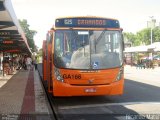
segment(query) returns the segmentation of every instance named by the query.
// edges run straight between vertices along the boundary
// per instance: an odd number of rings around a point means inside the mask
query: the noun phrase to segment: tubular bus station
[[[160,50],[160,42],[155,42],[150,45],[146,45],[133,47],[126,47],[124,53],[125,60],[125,64],[127,64],[133,66],[135,65],[138,66],[138,62],[140,61],[142,66],[148,68],[152,68],[159,67],[160,65],[160,54],[159,56]],[[152,66],[151,64],[152,62]]]
[[[32,54],[26,39],[25,34],[20,26],[15,14],[10,0],[0,0],[0,119],[35,119],[39,120],[39,118],[49,119],[53,119],[53,117],[51,118],[52,113],[45,94],[44,91],[43,85],[41,83],[38,72],[39,71],[35,70],[33,65],[29,68],[27,70],[23,69],[20,65],[19,61],[24,58],[25,55],[31,56]]]

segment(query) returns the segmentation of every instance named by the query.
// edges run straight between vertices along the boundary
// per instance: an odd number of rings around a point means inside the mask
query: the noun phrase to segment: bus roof
[[[83,17],[69,17],[57,18],[55,22],[55,27],[65,27],[69,28],[67,27],[71,28],[73,27],[84,28],[120,28],[120,25],[118,20],[116,19],[107,18],[101,17],[89,16],[85,16],[87,17],[81,16]]]

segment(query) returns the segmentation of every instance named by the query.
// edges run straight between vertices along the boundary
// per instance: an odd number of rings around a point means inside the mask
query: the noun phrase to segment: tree
[[[150,28],[147,28],[143,29],[135,34],[131,33],[124,33],[124,41],[127,42],[131,42],[133,46],[146,45],[152,44],[151,43],[151,30]],[[152,31],[153,37],[152,35],[153,42],[160,42],[160,29],[159,27],[155,27]]]
[[[124,33],[123,32],[124,37],[124,41],[127,42],[131,42],[133,46],[135,45],[136,37],[136,35],[130,32],[131,33],[126,33],[128,32]]]
[[[142,30],[138,32],[137,32],[136,36],[137,36],[136,40],[137,39],[138,42],[139,40],[139,45],[149,45],[150,43],[150,29],[148,28],[146,28]]]
[[[137,39],[141,41],[141,45],[142,44],[148,45],[151,44],[151,29],[150,28],[146,28],[142,30],[137,33]],[[158,27],[154,27],[156,28],[152,29],[152,37],[153,43],[156,42],[160,42],[160,28]]]
[[[153,30],[153,42],[160,42],[160,28],[159,27],[155,27]]]
[[[28,24],[26,19],[22,19],[24,20],[19,20],[19,22],[24,32],[28,42],[29,47],[30,47],[32,52],[37,52],[37,46],[35,44],[34,40],[34,36],[35,36],[37,32],[34,30],[30,30],[29,28],[29,24]]]

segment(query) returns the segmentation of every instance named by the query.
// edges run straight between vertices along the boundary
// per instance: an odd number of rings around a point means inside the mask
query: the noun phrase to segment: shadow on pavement
[[[69,109],[61,110],[58,111],[58,115],[59,120],[149,120],[149,118],[150,116],[146,114],[140,114],[132,110],[120,105],[121,106],[112,106],[96,107],[80,108]]]

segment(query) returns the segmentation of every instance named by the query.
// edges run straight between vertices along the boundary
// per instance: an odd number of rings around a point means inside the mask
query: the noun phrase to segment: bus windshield
[[[56,30],[55,34],[54,51],[54,63],[57,68],[79,69],[104,69],[118,67],[122,65],[123,61],[123,51],[122,46],[123,48],[122,42],[122,38],[121,31],[117,31],[97,30],[99,31],[93,30]]]

